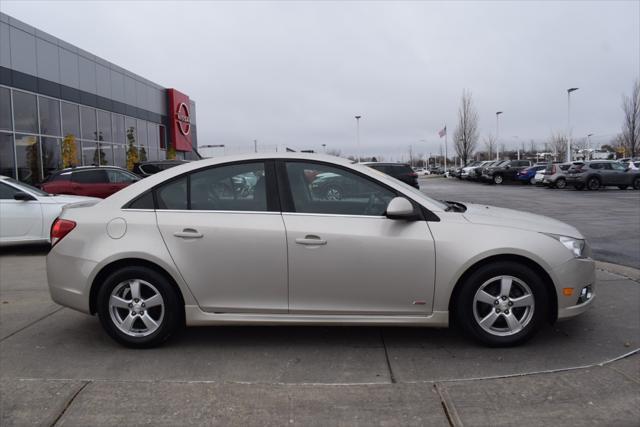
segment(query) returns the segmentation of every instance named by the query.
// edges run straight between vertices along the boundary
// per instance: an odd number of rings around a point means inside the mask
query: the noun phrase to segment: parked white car
[[[413,170],[419,175],[417,176],[423,176],[430,175],[430,172],[425,168],[417,168]]]
[[[295,153],[275,153],[215,158],[180,165],[133,184],[93,206],[65,208],[52,228],[52,248],[47,257],[48,286],[55,303],[98,316],[106,332],[119,342],[130,347],[148,347],[161,344],[184,325],[253,324],[295,324],[447,326],[452,319],[471,336],[490,346],[518,345],[532,336],[544,323],[573,317],[587,310],[595,296],[595,265],[583,236],[573,227],[551,218],[502,208],[433,200],[415,188],[371,168],[336,157]],[[343,196],[338,200],[317,184],[329,174],[341,187]],[[235,178],[249,174],[259,178],[247,189]]]
[[[71,203],[99,201],[101,199],[79,196],[64,196],[52,195],[30,185],[16,181],[12,178],[0,175],[0,245],[27,243],[45,243],[50,242],[50,230],[53,222],[60,214],[64,206]]]

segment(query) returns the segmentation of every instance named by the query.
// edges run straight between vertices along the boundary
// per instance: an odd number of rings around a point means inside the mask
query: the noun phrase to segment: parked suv
[[[532,162],[529,160],[510,160],[508,161],[504,161],[498,164],[483,170],[482,180],[496,184],[501,184],[506,181],[511,181],[515,180],[519,171],[532,166]]]
[[[565,188],[567,184],[566,177],[566,172],[574,165],[582,165],[585,163],[581,161],[573,161],[575,162],[559,163],[555,163],[548,165],[544,171],[542,180],[541,184],[548,187],[561,189]]]
[[[623,165],[617,161],[590,161],[580,165],[574,165],[568,171],[566,177],[567,183],[572,185],[579,190],[586,188],[590,190],[595,190],[605,186],[617,186],[621,189],[626,189],[630,186],[637,190],[640,190],[640,171],[631,169]]]
[[[84,167],[67,168],[53,173],[41,184],[42,190],[54,194],[63,194],[87,196],[105,198],[125,187],[141,179],[125,169],[113,166],[88,166]]]
[[[363,164],[391,176],[412,186],[419,189],[418,178],[418,174],[413,171],[409,164],[401,163],[390,163],[371,162]]]

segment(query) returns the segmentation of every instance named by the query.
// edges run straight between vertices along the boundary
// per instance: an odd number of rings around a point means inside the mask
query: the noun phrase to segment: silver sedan
[[[491,346],[517,345],[530,338],[543,324],[583,313],[594,300],[594,264],[583,236],[574,227],[549,218],[496,207],[433,200],[418,190],[366,166],[333,157],[292,153],[210,159],[186,164],[158,173],[90,206],[66,208],[52,226],[52,249],[47,258],[47,275],[52,298],[60,304],[90,314],[97,314],[106,332],[117,341],[132,348],[160,345],[184,325],[249,324],[383,325],[444,327],[454,324],[476,340]],[[338,188],[342,197],[327,197]]]

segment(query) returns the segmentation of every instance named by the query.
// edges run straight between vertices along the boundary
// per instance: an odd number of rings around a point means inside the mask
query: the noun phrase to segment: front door
[[[0,242],[4,242],[25,240],[40,240],[44,238],[43,231],[42,209],[39,201],[35,200],[20,201],[14,199],[14,194],[21,191],[5,183],[0,182]]]
[[[388,202],[397,195],[395,191],[369,178],[349,170],[321,163],[291,161],[282,165],[281,177],[286,177],[286,183],[280,187],[289,190],[284,194],[286,210],[282,215],[285,223],[289,256],[289,307],[291,313],[304,314],[376,315],[426,315],[431,313],[434,284],[435,260],[434,243],[426,221],[391,220],[384,216]],[[339,197],[334,197],[337,193],[326,190],[340,188]]]
[[[288,301],[287,282],[287,248],[283,221],[276,203],[267,196],[267,189],[272,181],[271,172],[265,174],[265,162],[253,162],[212,167],[183,175],[156,189],[157,223],[166,245],[177,267],[202,309],[213,312],[286,313]]]

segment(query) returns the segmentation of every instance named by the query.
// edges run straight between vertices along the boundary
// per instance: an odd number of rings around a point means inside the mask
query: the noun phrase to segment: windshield
[[[43,197],[50,196],[50,194],[43,191],[26,183],[20,182],[12,178],[7,178],[2,181],[7,182],[22,190],[37,196]]]

